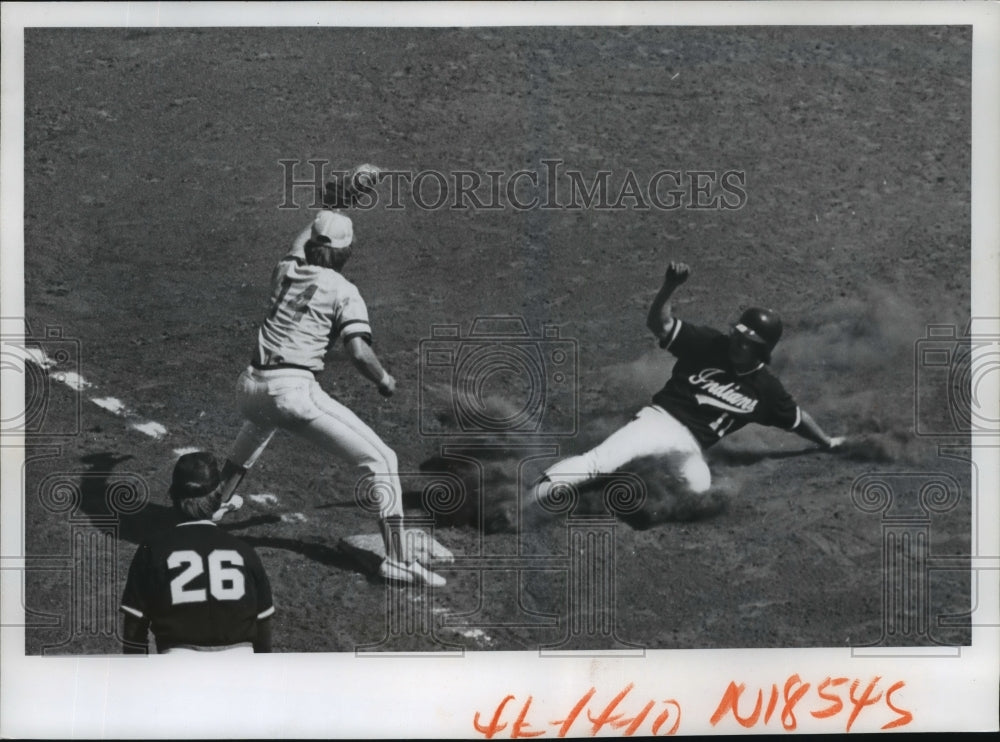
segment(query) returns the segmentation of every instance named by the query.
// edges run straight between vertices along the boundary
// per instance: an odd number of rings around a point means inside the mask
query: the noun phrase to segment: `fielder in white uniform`
[[[238,378],[237,392],[244,423],[222,470],[221,505],[215,519],[242,503],[234,491],[280,427],[312,443],[329,454],[354,464],[362,476],[369,475],[376,479],[370,491],[378,498],[380,527],[387,555],[378,572],[386,579],[441,586],[446,580],[415,561],[407,562],[402,557],[403,518],[402,495],[396,455],[364,421],[322,390],[314,375],[323,370],[325,353],[340,339],[352,364],[387,397],[392,396],[397,382],[383,367],[370,346],[371,330],[366,306],[356,287],[339,272],[350,255],[354,224],[345,214],[322,210],[294,241],[292,251],[279,261],[272,274],[270,309],[261,326],[252,362]]]
[[[724,437],[752,422],[789,430],[829,450],[842,445],[843,438],[830,438],[807,412],[801,409],[767,367],[782,330],[782,322],[774,310],[754,308],[745,311],[728,335],[711,328],[694,325],[673,317],[669,300],[675,289],[687,280],[690,268],[684,263],[671,263],[647,316],[647,328],[658,338],[660,347],[668,350],[678,358],[666,386],[626,424],[590,451],[560,461],[547,469],[533,491],[534,502],[554,494],[554,485],[576,486],[600,475],[610,474],[632,461],[647,456],[663,457],[687,495],[702,495],[711,488],[711,473],[702,453]]]

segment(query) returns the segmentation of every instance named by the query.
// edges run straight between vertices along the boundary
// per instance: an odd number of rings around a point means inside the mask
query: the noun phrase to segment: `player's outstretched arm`
[[[150,622],[146,619],[139,618],[126,613],[123,620],[123,654],[148,654],[149,649],[148,644],[148,633]]]
[[[835,449],[845,442],[843,437],[831,437],[826,434],[811,416],[805,410],[800,410],[801,418],[800,424],[794,430],[795,433],[804,438],[816,443],[821,447],[828,450]]]
[[[673,329],[674,323],[670,302],[670,298],[675,290],[687,280],[691,269],[684,263],[671,262],[666,271],[663,282],[649,309],[647,316],[647,327],[657,338],[662,340],[668,337]]]
[[[377,385],[379,392],[382,396],[389,397],[394,393],[396,383],[394,378],[385,370],[374,352],[365,340],[360,336],[355,336],[348,340],[345,347],[348,356],[354,366],[363,376]]]

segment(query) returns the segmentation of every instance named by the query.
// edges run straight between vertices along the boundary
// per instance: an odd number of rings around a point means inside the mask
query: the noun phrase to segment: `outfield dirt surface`
[[[372,426],[399,455],[409,514],[423,517],[457,560],[438,569],[449,585],[432,593],[384,587],[338,546],[342,537],[375,532],[375,519],[354,503],[355,472],[281,432],[241,486],[247,504],[223,524],[258,549],[274,586],[274,651],[599,649],[789,648],[970,643],[968,571],[936,571],[919,584],[927,601],[892,607],[895,574],[886,562],[887,533],[909,516],[928,541],[904,562],[970,554],[970,467],[960,447],[939,452],[959,425],[948,413],[948,375],[919,362],[929,323],[965,329],[970,313],[970,128],[971,32],[968,27],[878,27],[347,29],[28,29],[25,35],[25,304],[30,332],[52,356],[65,343],[67,361],[49,371],[75,370],[89,386],[77,389],[39,373],[28,387],[37,431],[24,467],[26,553],[53,569],[30,570],[26,581],[27,654],[117,653],[117,603],[135,548],[146,535],[173,522],[165,491],[179,450],[198,448],[225,455],[241,424],[231,392],[251,353],[272,267],[314,212],[311,188],[296,186],[290,205],[282,161],[296,161],[295,179],[308,180],[310,159],[333,171],[368,161],[395,171],[443,173],[449,199],[438,207],[440,178],[426,175],[421,196],[402,183],[396,209],[386,182],[374,208],[355,212],[356,249],[345,271],[368,302],[377,351],[400,385],[386,401],[335,352],[320,380],[324,387]],[[630,466],[648,497],[638,512],[601,519],[601,489],[588,491],[574,513],[520,521],[516,504],[523,485],[559,456],[583,451],[630,418],[667,379],[672,361],[645,329],[645,312],[671,259],[690,263],[693,275],[675,296],[678,317],[725,329],[747,305],[774,306],[786,321],[772,367],[796,399],[830,434],[850,437],[835,455],[781,430],[748,427],[709,451],[718,492],[701,512],[678,505],[660,461]],[[540,407],[524,368],[504,367],[483,380],[483,420],[534,409],[539,429],[477,436],[453,411],[455,368],[428,365],[424,352],[440,326],[460,327],[442,342],[467,353],[474,319],[502,315],[524,319],[531,353],[548,363],[557,343],[569,356],[558,382],[547,365]],[[602,550],[581,568],[603,580],[598,608],[574,595],[579,529],[590,530]],[[571,203],[572,170],[589,186],[606,170],[609,207]],[[451,208],[458,171],[482,175],[481,208]],[[426,629],[392,634],[385,616],[392,599],[431,621]],[[644,188],[662,170],[681,172],[679,189],[664,180],[657,206]],[[429,487],[437,475],[465,492],[464,505]],[[619,197],[633,175],[640,191]]]

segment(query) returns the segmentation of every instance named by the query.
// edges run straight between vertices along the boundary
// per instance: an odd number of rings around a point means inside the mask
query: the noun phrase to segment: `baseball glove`
[[[372,206],[377,197],[375,191],[381,169],[374,165],[366,163],[357,166],[348,171],[335,174],[325,185],[323,196],[323,205],[328,208],[348,208],[352,206]]]

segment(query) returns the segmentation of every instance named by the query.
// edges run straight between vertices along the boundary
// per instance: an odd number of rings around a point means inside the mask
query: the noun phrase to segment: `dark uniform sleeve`
[[[791,430],[795,429],[801,421],[801,414],[799,406],[793,398],[784,388],[777,378],[768,374],[766,381],[762,386],[762,406],[760,424]]]
[[[148,618],[148,606],[147,593],[144,589],[150,578],[149,564],[151,551],[149,545],[143,544],[138,549],[132,560],[129,570],[120,607],[121,611],[137,618]]]
[[[712,328],[695,325],[679,320],[675,320],[673,329],[669,336],[660,340],[660,347],[668,350],[678,358],[701,351],[710,343],[724,336],[719,331]]]
[[[251,549],[247,555],[247,569],[256,586],[257,604],[257,620],[262,620],[273,615],[275,611],[270,583],[262,563],[256,552]]]

